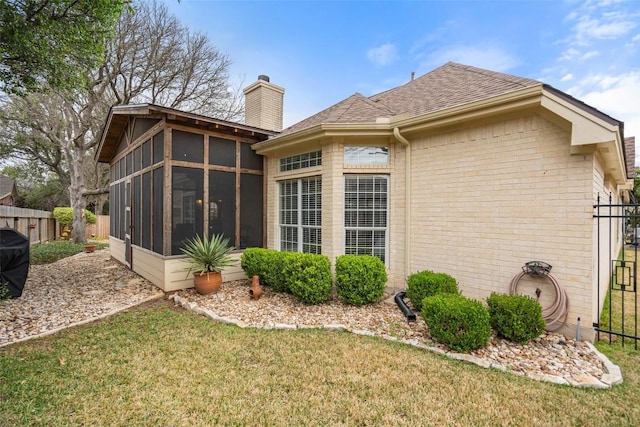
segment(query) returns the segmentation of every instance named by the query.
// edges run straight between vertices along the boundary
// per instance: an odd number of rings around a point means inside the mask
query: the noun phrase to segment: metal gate
[[[594,208],[594,218],[596,222],[597,248],[597,294],[598,310],[596,320],[593,324],[598,340],[602,339],[611,342],[619,342],[622,346],[632,343],[637,350],[640,339],[638,328],[638,281],[637,283],[639,257],[638,248],[640,244],[640,204],[614,204],[610,195],[607,202],[603,203],[598,195],[598,200]],[[605,280],[608,280],[608,286],[601,286]]]

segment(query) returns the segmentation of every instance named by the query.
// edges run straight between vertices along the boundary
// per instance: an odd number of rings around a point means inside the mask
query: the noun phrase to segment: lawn
[[[33,245],[30,249],[30,262],[32,265],[36,265],[52,263],[63,258],[77,254],[84,251],[84,245],[80,243],[75,243],[62,240]],[[108,246],[108,242],[92,241],[92,244],[96,244],[96,249],[102,249]]]
[[[607,390],[581,389],[550,384],[483,368],[382,339],[314,329],[293,331],[246,329],[214,322],[163,301],[126,312],[94,324],[65,330],[52,336],[0,349],[0,426],[196,426],[229,425],[305,426],[322,425],[440,426],[444,425],[629,426],[640,425],[640,352],[602,344],[598,347],[623,369],[624,383]]]

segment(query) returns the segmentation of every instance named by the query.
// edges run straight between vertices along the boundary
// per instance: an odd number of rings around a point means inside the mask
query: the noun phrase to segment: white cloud
[[[375,48],[372,48],[367,51],[367,57],[374,65],[379,66],[384,66],[389,64],[396,60],[398,56],[396,46],[390,43],[386,43]]]
[[[426,55],[427,59],[420,64],[420,70],[430,70],[447,62],[451,61],[500,72],[504,72],[514,68],[519,64],[519,60],[498,46],[472,46],[452,45],[443,47]]]
[[[570,74],[567,74],[561,78],[561,81],[564,82],[573,80],[574,77],[573,74],[569,73]]]
[[[640,72],[633,71],[616,76],[604,75],[599,75],[589,76],[580,82],[582,86],[583,92],[580,96],[580,99],[589,105],[600,110],[616,119],[625,122],[625,136],[636,136],[640,143],[640,104],[637,99],[640,99]],[[591,86],[591,88],[584,90],[586,86]],[[577,87],[579,92],[582,87]]]
[[[597,51],[591,51],[586,53],[580,58],[580,59],[584,61],[598,56],[601,54]]]
[[[590,39],[614,39],[622,36],[628,33],[636,27],[636,23],[629,21],[623,21],[603,23],[596,19],[592,19],[584,16],[574,28],[574,30],[579,41],[585,42]]]

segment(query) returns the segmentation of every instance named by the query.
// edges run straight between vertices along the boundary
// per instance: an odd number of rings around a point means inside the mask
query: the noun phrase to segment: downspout
[[[400,132],[399,127],[394,127],[393,132],[395,139],[405,147],[405,278],[410,274],[410,251],[411,247],[410,243],[411,221],[411,150],[409,146],[409,142]]]

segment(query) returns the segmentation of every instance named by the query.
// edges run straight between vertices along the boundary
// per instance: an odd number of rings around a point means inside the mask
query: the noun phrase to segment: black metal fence
[[[638,249],[640,242],[640,204],[633,203],[614,204],[611,195],[604,204],[599,197],[594,209],[594,218],[596,222],[597,248],[597,292],[598,310],[596,320],[593,324],[598,340],[607,340],[611,343],[620,342],[622,346],[632,343],[637,350],[640,339],[638,328],[638,285],[637,281],[639,256]],[[604,280],[608,280],[608,287],[601,286]]]

